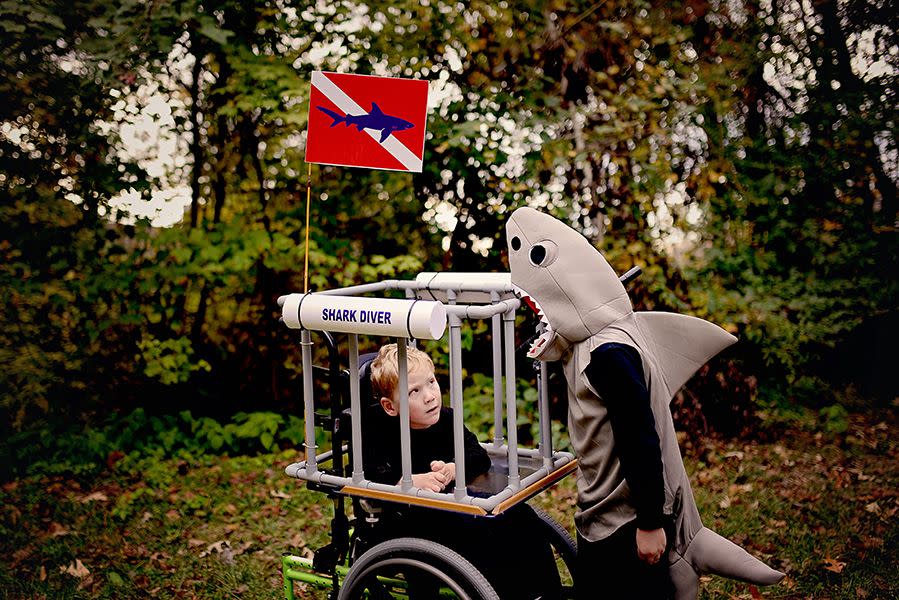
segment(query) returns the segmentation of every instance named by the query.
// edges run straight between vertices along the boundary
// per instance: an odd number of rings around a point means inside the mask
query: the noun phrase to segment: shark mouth
[[[556,334],[549,323],[539,303],[524,290],[513,284],[514,292],[518,298],[522,300],[539,318],[538,334],[533,340],[528,349],[527,356],[532,359],[537,359],[549,348]]]

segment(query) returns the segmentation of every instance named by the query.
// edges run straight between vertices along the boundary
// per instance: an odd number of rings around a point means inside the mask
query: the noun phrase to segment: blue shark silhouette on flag
[[[315,72],[312,76],[306,151],[306,162],[311,163],[416,172],[421,172],[426,129],[428,82],[421,80]]]
[[[343,121],[347,126],[354,125],[361,133],[364,129],[381,130],[379,142],[384,142],[394,131],[410,129],[414,127],[414,123],[383,113],[377,104],[373,102],[371,110],[367,115],[340,115],[322,106],[316,107],[333,119],[332,128]]]

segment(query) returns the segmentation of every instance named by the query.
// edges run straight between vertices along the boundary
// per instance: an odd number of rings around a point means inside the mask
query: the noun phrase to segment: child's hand
[[[435,492],[441,492],[446,484],[442,479],[441,475],[435,472],[428,472],[430,473],[412,474],[412,485],[418,488]]]
[[[430,465],[432,472],[440,474],[445,486],[455,479],[455,466],[454,462],[447,463],[438,460],[436,461],[432,461]]]
[[[665,532],[663,528],[653,530],[647,530],[637,529],[636,534],[636,541],[638,557],[649,564],[656,564],[662,557],[665,550],[667,541]]]

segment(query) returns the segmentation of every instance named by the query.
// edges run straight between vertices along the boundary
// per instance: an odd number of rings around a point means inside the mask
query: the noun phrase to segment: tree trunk
[[[191,150],[193,161],[190,184],[191,188],[190,223],[191,228],[195,228],[199,222],[200,198],[200,180],[203,169],[203,150],[201,142],[200,125],[200,81],[202,74],[202,65],[203,57],[195,46],[197,37],[191,37],[191,50],[195,60],[192,70],[192,79],[189,92],[191,99],[191,105],[189,115],[192,133]]]
[[[864,114],[863,103],[865,83],[852,71],[851,57],[842,28],[836,0],[824,0],[812,4],[819,17],[823,33],[821,43],[823,47],[821,72],[826,76],[821,78],[818,85],[829,87],[832,80],[838,82],[841,98],[846,104],[850,120],[853,116],[857,118],[859,151],[854,154],[856,186],[864,199],[867,216],[872,225],[876,217],[874,213],[880,213],[887,224],[894,224],[897,216],[897,193],[896,182],[886,174],[875,138],[875,132],[869,117]],[[870,175],[875,178],[871,187]]]

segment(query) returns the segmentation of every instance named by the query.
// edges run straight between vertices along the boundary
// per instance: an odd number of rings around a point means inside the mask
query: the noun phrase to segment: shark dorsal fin
[[[377,104],[374,102],[372,102],[372,108],[370,114],[375,115],[382,115],[384,114]]]
[[[647,349],[657,358],[663,377],[672,397],[699,368],[724,349],[737,341],[735,337],[721,328],[705,320],[690,316],[659,311],[634,313],[641,330],[652,347]],[[663,361],[657,357],[664,357]]]

